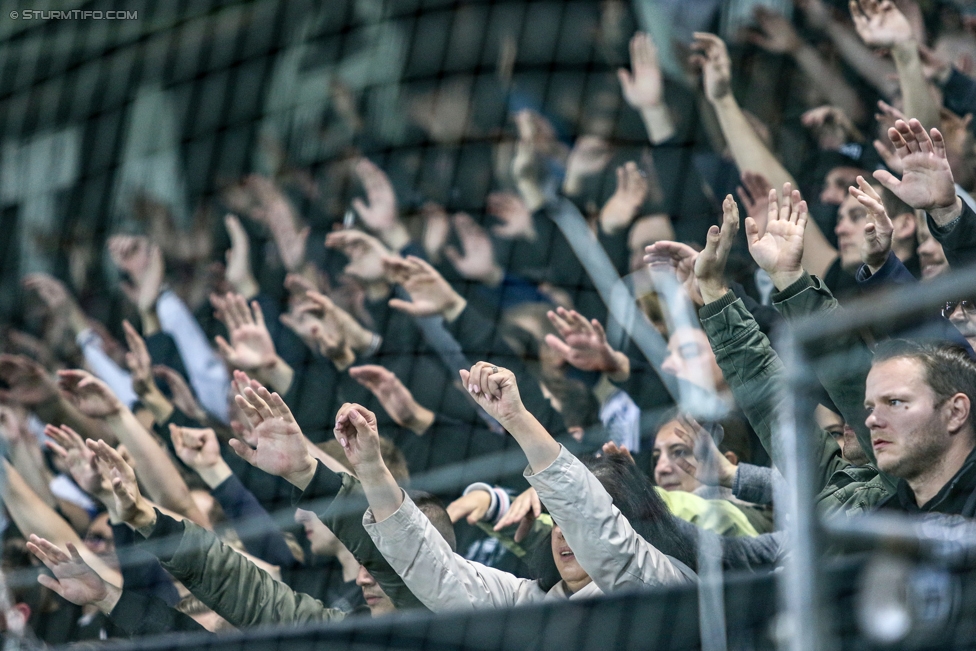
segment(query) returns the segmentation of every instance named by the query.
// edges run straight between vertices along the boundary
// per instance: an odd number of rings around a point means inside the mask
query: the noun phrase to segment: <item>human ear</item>
[[[957,433],[966,426],[969,420],[971,405],[969,397],[965,394],[961,393],[957,393],[949,398],[944,405],[948,417],[946,425],[948,432],[953,435]]]

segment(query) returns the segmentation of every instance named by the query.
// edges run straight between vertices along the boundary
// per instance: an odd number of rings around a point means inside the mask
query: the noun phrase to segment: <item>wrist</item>
[[[253,276],[249,274],[247,276],[239,281],[230,283],[232,286],[235,292],[243,296],[246,300],[250,301],[260,293],[260,288]]]
[[[613,370],[606,372],[609,379],[615,382],[623,382],[630,378],[630,361],[625,353],[618,351],[613,351]]]
[[[718,301],[728,293],[729,289],[725,283],[718,283],[704,282],[699,278],[699,290],[705,305]]]
[[[718,478],[720,486],[731,489],[734,484],[735,478],[738,468],[730,463],[719,466],[719,476]]]
[[[220,459],[218,462],[210,466],[196,467],[194,469],[201,478],[211,489],[215,488],[224,482],[233,474],[227,463]]]
[[[284,479],[299,489],[304,491],[311,482],[317,469],[317,461],[306,451],[305,456],[301,464],[293,471],[282,476]]]
[[[918,54],[918,47],[914,38],[909,38],[899,42],[895,42],[891,44],[890,49],[893,58],[897,64],[908,62],[920,58]]]
[[[405,226],[401,221],[397,220],[392,227],[385,229],[379,234],[380,238],[386,246],[390,248],[392,252],[396,253],[400,251],[410,243],[410,236]]]
[[[130,513],[125,514],[124,520],[127,525],[146,536],[150,533],[155,526],[157,518],[155,510],[141,495]]]
[[[328,356],[330,360],[339,372],[342,372],[349,368],[355,362],[356,356],[352,349],[348,345],[344,345]]]
[[[768,272],[777,290],[782,291],[800,279],[803,275],[803,268],[796,270],[784,271]]]
[[[416,403],[409,421],[402,425],[419,436],[424,434],[431,426],[435,420],[435,416],[434,412]]]
[[[449,323],[454,322],[466,308],[467,302],[468,301],[452,290],[452,297],[448,303],[442,311],[442,314],[445,320]]]
[[[937,206],[927,209],[926,212],[930,215],[937,225],[942,226],[955,219],[961,215],[963,210],[962,200],[959,196],[955,196],[953,202],[945,206]]]
[[[91,603],[103,613],[107,615],[112,612],[120,599],[122,594],[122,589],[108,583],[103,580],[104,592],[104,596]]]
[[[504,280],[505,274],[503,269],[500,266],[494,265],[489,272],[481,281],[482,282],[489,287],[495,288],[501,285]]]
[[[263,384],[270,387],[275,391],[282,395],[286,394],[290,387],[294,374],[294,370],[281,357],[276,355],[274,363],[254,373],[255,377]]]
[[[392,476],[380,457],[374,461],[364,461],[354,467],[356,476],[364,486],[376,486],[386,482],[388,477],[392,480]]]

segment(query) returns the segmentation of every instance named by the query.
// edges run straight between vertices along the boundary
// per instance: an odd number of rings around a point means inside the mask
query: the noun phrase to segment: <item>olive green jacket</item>
[[[780,403],[783,399],[784,368],[781,361],[743,303],[730,291],[719,300],[704,306],[700,311],[701,321],[730,390],[765,448],[773,458],[781,458],[777,440],[774,434]],[[820,510],[827,513],[838,511],[853,514],[872,507],[890,493],[889,485],[873,466],[855,467],[841,457],[840,450],[829,434],[818,428],[816,444],[818,463],[817,503]],[[822,309],[836,309],[836,302],[818,279],[805,275],[802,279],[774,297],[777,308],[795,317]],[[856,399],[863,411],[864,375],[850,371],[843,373],[826,374],[820,379],[839,408],[849,413]]]

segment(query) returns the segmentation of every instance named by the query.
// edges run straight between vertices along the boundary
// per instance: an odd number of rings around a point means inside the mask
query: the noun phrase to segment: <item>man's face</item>
[[[849,187],[856,185],[856,177],[859,175],[869,178],[869,172],[855,167],[837,167],[829,171],[824,181],[824,185],[819,198],[821,203],[835,205],[841,205],[848,196]]]
[[[949,266],[942,245],[931,234],[928,228],[926,219],[918,219],[918,242],[917,253],[923,279],[927,280],[949,272]]]
[[[890,475],[911,481],[936,466],[949,448],[951,441],[946,425],[946,418],[936,400],[935,394],[925,381],[924,369],[920,362],[907,358],[895,358],[873,365],[866,381],[865,404],[870,413],[865,423],[870,430],[878,467]]]
[[[976,303],[971,299],[958,302],[954,307],[948,318],[964,337],[969,338],[976,337]]]
[[[841,265],[844,270],[851,272],[855,271],[861,264],[861,247],[864,241],[864,222],[868,211],[853,197],[848,194],[841,204],[838,213],[838,219],[835,228]]]
[[[683,327],[676,330],[670,337],[668,343],[668,355],[662,363],[662,371],[704,388],[713,388],[719,391],[724,390],[727,386],[705,333],[697,328]],[[713,387],[707,387],[708,379],[713,383]]]
[[[656,434],[653,448],[654,470],[655,483],[666,490],[675,491],[693,492],[701,485],[695,477],[685,472],[676,462],[678,458],[687,459],[693,466],[697,465],[693,451],[679,434],[685,432],[687,426],[676,420],[665,424]]]
[[[361,565],[356,578],[356,584],[362,589],[363,595],[372,617],[377,617],[395,612],[396,608],[391,600],[382,589],[365,567]]]

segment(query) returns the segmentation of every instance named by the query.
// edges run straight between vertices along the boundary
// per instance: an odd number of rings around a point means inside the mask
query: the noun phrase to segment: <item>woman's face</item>
[[[577,561],[575,555],[565,540],[559,526],[554,524],[551,537],[552,553],[557,569],[560,575],[570,592],[574,593],[586,585],[590,583],[591,579]]]
[[[663,426],[656,435],[653,450],[653,458],[655,462],[654,476],[656,484],[666,490],[692,492],[702,485],[697,479],[683,470],[674,460],[678,459],[685,459],[694,466],[698,466],[692,449],[686,442],[687,436],[682,438],[681,434],[687,434],[685,425],[677,421],[671,421]]]

